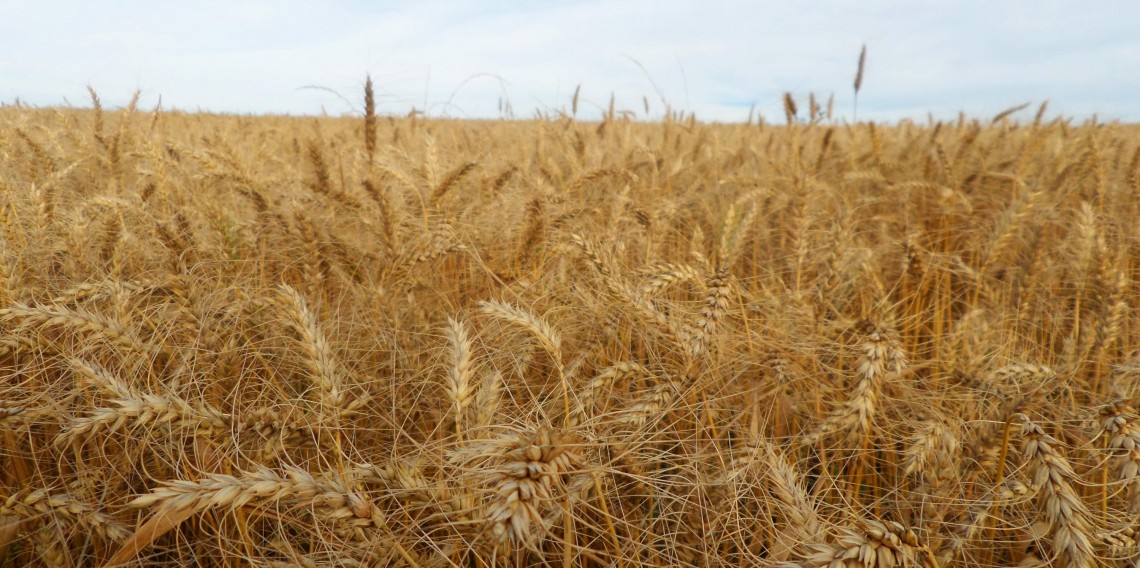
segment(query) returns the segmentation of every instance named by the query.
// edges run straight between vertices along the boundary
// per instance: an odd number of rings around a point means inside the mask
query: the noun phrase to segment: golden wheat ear
[[[116,565],[518,567],[748,566],[817,568],[1118,567],[1137,565],[1140,533],[1140,282],[1140,132],[1135,125],[1075,120],[1020,106],[946,120],[859,122],[857,111],[870,86],[869,44],[858,53],[850,120],[838,120],[835,97],[797,86],[738,124],[707,122],[665,100],[598,99],[579,85],[565,108],[524,120],[445,120],[430,102],[406,116],[384,115],[381,80],[367,76],[346,108],[362,108],[360,117],[234,116],[192,113],[157,105],[149,120],[138,119],[139,94],[91,92],[85,109],[0,105],[0,566]],[[785,111],[787,128],[759,113]]]

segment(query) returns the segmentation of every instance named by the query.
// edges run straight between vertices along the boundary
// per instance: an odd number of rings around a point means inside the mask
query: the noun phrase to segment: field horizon
[[[609,109],[596,109],[592,112],[573,113],[569,105],[536,112],[527,116],[490,116],[482,117],[431,115],[415,106],[404,112],[377,112],[373,115],[379,120],[389,121],[408,120],[414,116],[423,121],[484,123],[505,122],[517,123],[570,120],[580,124],[598,124],[614,120],[627,120],[639,124],[657,124],[692,121],[705,125],[776,127],[787,126],[785,110],[763,114],[756,103],[751,108],[743,107],[739,120],[703,119],[698,112],[668,107],[661,114],[646,114],[639,109],[615,108],[611,118]],[[978,113],[963,109],[951,115],[936,116],[929,111],[922,116],[906,116],[892,120],[862,119],[853,116],[849,109],[833,110],[831,116],[826,115],[825,100],[817,100],[819,117],[814,121],[797,114],[794,124],[802,126],[841,127],[872,123],[882,127],[914,126],[932,128],[937,124],[977,122],[981,124],[993,124],[1004,121],[1017,126],[1025,126],[1034,122],[1046,123],[1064,122],[1073,127],[1085,125],[1136,125],[1140,123],[1123,119],[1104,119],[1096,113],[1086,116],[1071,116],[1055,113],[1046,117],[1050,100],[1031,101],[1009,106],[995,113]],[[169,116],[186,115],[222,118],[250,118],[312,120],[362,120],[365,112],[362,104],[350,111],[302,113],[217,111],[208,109],[172,108],[164,106],[160,97],[157,105],[149,108],[139,106],[130,110],[130,101],[119,106],[100,107],[98,111],[107,115],[122,112],[146,114],[161,113]],[[0,111],[33,112],[95,112],[96,108],[67,103],[55,105],[34,105],[18,100],[0,103]],[[806,101],[816,98],[815,92],[796,97]],[[1039,111],[1043,116],[1034,116]]]

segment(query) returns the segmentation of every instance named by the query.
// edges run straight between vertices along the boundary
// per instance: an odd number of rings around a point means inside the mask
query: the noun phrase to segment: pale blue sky
[[[87,105],[86,85],[94,85],[107,105],[123,105],[135,89],[143,91],[142,105],[153,106],[161,94],[164,107],[247,113],[340,114],[357,110],[326,90],[302,88],[316,84],[358,101],[365,72],[374,76],[383,112],[404,114],[414,106],[434,116],[497,117],[500,97],[507,97],[517,116],[531,116],[535,109],[567,108],[575,86],[582,84],[581,116],[597,117],[614,92],[618,107],[643,113],[642,96],[648,97],[651,115],[660,117],[664,100],[705,120],[744,121],[753,102],[768,119],[782,121],[780,95],[787,90],[806,101],[807,93],[835,94],[837,110],[849,117],[853,75],[860,45],[868,44],[868,64],[860,105],[860,117],[887,120],[956,115],[959,109],[983,117],[1023,102],[1049,100],[1052,111],[1082,118],[1097,112],[1104,119],[1140,120],[1140,1],[911,1],[891,0],[778,2],[613,0],[476,2],[253,1],[65,2],[1,1],[0,102]]]

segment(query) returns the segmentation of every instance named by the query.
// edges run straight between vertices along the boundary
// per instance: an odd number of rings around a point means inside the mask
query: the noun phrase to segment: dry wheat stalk
[[[0,321],[15,326],[16,331],[60,329],[83,334],[92,339],[103,339],[146,355],[150,355],[159,352],[158,348],[143,341],[129,328],[99,315],[82,310],[38,305],[32,306],[16,303],[10,307],[0,309]]]
[[[48,524],[63,520],[89,530],[104,541],[118,542],[123,540],[131,533],[124,524],[100,511],[90,504],[80,501],[70,494],[57,492],[53,493],[41,488],[33,490],[22,491],[6,498],[0,505],[0,516],[11,515],[25,519],[33,520],[45,517]]]
[[[545,515],[563,487],[565,475],[577,464],[578,458],[566,441],[553,431],[541,430],[529,435],[515,436],[499,441],[502,463],[493,472],[494,495],[484,508],[482,516],[488,536],[496,542],[511,542],[517,545],[529,546],[549,530]]]
[[[1022,436],[1025,440],[1024,453],[1025,459],[1033,474],[1033,486],[1038,493],[1039,506],[1051,526],[1053,548],[1062,566],[1085,567],[1095,565],[1091,536],[1090,514],[1071,482],[1077,478],[1070,464],[1054,447],[1061,444],[1046,433],[1037,425],[1025,417],[1022,428]]]
[[[954,434],[958,428],[940,420],[929,420],[922,423],[908,443],[905,453],[906,457],[903,475],[917,474],[928,483],[933,480],[939,480],[947,473],[951,472],[956,461],[955,456],[959,448],[959,440]]]
[[[706,284],[707,290],[701,316],[696,325],[698,332],[690,348],[693,357],[699,357],[709,352],[711,339],[716,333],[716,327],[727,311],[729,306],[729,275],[726,267],[722,265],[708,280]]]
[[[538,340],[550,357],[554,365],[555,377],[561,385],[563,397],[564,415],[568,420],[571,413],[571,406],[568,382],[566,378],[561,346],[561,337],[547,321],[528,311],[497,301],[483,301],[479,303],[481,311],[485,314],[515,325],[527,330]]]
[[[803,562],[790,565],[806,568],[891,568],[897,566],[921,565],[930,568],[936,568],[937,564],[929,550],[918,538],[913,531],[896,522],[884,522],[870,520],[863,522],[863,528],[841,527],[833,543],[808,545],[810,551]]]
[[[52,304],[59,305],[91,300],[99,300],[114,297],[116,287],[122,292],[128,292],[132,294],[139,294],[154,286],[135,282],[107,279],[102,281],[77,284],[64,290],[52,300]]]
[[[695,267],[684,264],[662,263],[645,269],[645,272],[649,274],[638,289],[638,296],[651,299],[663,293],[666,289],[683,282],[696,282],[703,284],[702,272]]]
[[[286,412],[272,408],[254,408],[244,410],[236,414],[238,433],[253,432],[267,442],[266,450],[271,452],[288,447],[299,447],[311,443],[315,439],[317,423],[300,412]]]
[[[854,80],[853,88],[854,92],[853,111],[853,118],[857,119],[857,107],[858,95],[862,87],[865,72],[867,49],[865,43],[861,49],[858,61],[856,74]]]
[[[1119,471],[1118,480],[1126,485],[1130,504],[1130,512],[1135,515],[1140,514],[1140,418],[1134,408],[1119,402],[1103,407],[1100,411],[1102,422],[1102,431],[1109,435],[1109,447],[1113,450]]]
[[[409,500],[424,503],[438,502],[440,497],[437,491],[424,476],[423,471],[417,465],[398,461],[394,461],[383,467],[367,464],[357,465],[348,477],[358,478],[367,483],[382,486],[393,496],[402,500]]]
[[[779,504],[779,509],[784,521],[774,525],[776,545],[773,551],[774,559],[785,560],[801,545],[816,541],[823,536],[823,523],[817,510],[817,504],[805,489],[802,477],[782,452],[763,439],[756,439],[741,455],[735,456],[715,484],[731,483],[741,479],[746,471],[758,464],[764,466],[767,489]]]
[[[87,416],[70,419],[55,441],[57,445],[71,445],[86,440],[92,440],[104,434],[121,430],[127,427],[155,429],[162,426],[187,429],[207,436],[229,433],[233,417],[204,406],[195,406],[173,394],[160,395],[140,392],[104,368],[84,360],[72,359],[71,367],[78,371],[83,381],[106,391],[112,406],[95,408]]]
[[[500,407],[503,382],[502,374],[496,369],[485,373],[476,391],[470,420],[472,424],[479,428],[485,428],[494,424],[495,417]]]
[[[377,145],[377,118],[375,110],[375,99],[372,78],[366,75],[366,80],[364,88],[364,141],[369,167],[372,165],[374,158]]]
[[[28,409],[23,406],[13,406],[6,403],[0,405],[0,426],[12,427],[21,423],[24,417],[28,415]]]
[[[448,173],[434,188],[429,198],[429,203],[435,204],[453,187],[463,178],[472,172],[479,164],[475,162],[468,162],[458,166]]]
[[[796,122],[797,118],[797,106],[795,100],[790,92],[785,92],[783,96],[783,106],[787,124],[790,126]]]
[[[310,310],[307,303],[300,293],[288,285],[281,284],[279,290],[289,322],[299,337],[299,343],[306,356],[305,360],[311,376],[317,387],[319,404],[326,419],[341,418],[356,414],[369,400],[366,395],[358,395],[354,397],[344,384],[342,369],[325,334],[319,325],[315,314]]]
[[[636,427],[640,428],[650,421],[652,417],[657,416],[673,402],[682,391],[683,387],[682,381],[672,377],[667,377],[643,394],[631,404],[619,412],[622,420]]]
[[[230,429],[229,417],[206,409],[195,408],[181,399],[150,394],[144,394],[137,397],[111,399],[111,407],[96,408],[85,416],[71,419],[55,441],[57,446],[72,445],[84,440],[92,440],[128,428],[146,428],[150,430],[158,430],[163,427],[186,429],[207,436],[228,433]]]
[[[1137,539],[1139,535],[1136,526],[1125,526],[1117,530],[1101,532],[1097,536],[1099,540],[1105,543],[1107,550],[1107,556],[1099,559],[1106,562],[1118,562],[1123,561],[1124,565],[1134,565],[1140,558],[1140,543]]]
[[[417,242],[412,243],[401,252],[398,259],[389,269],[389,273],[398,274],[409,271],[417,265],[437,260],[450,253],[467,250],[466,246],[458,241],[452,226],[448,224],[439,224],[428,235]]]
[[[594,245],[583,236],[576,234],[571,234],[570,237],[571,242],[590,263],[597,271],[601,275],[608,280],[613,277],[614,270],[610,268],[609,263],[603,258]]]
[[[845,404],[830,415],[812,433],[801,438],[799,442],[805,445],[813,444],[835,431],[844,430],[860,438],[870,435],[884,379],[899,375],[908,364],[906,355],[902,350],[895,333],[887,327],[865,320],[856,325],[857,331],[865,338],[859,349],[862,353],[856,367],[857,381],[850,397]]]
[[[1030,363],[1012,363],[994,370],[987,374],[986,379],[991,382],[1000,384],[1007,383],[1019,385],[1028,380],[1036,382],[1043,382],[1056,376],[1056,372],[1048,366]]]
[[[176,515],[184,511],[196,513],[211,509],[236,510],[247,506],[266,507],[278,504],[314,508],[326,518],[347,521],[363,526],[382,526],[384,522],[383,514],[365,497],[351,490],[344,481],[335,478],[319,477],[300,469],[290,468],[281,473],[265,468],[259,468],[239,475],[212,474],[197,481],[175,480],[164,482],[149,493],[138,497],[129,503],[131,508],[152,510],[157,515]]]
[[[457,320],[449,318],[445,332],[452,352],[452,363],[448,368],[445,390],[451,403],[451,414],[455,424],[456,434],[461,436],[464,429],[464,414],[473,401],[474,389],[472,378],[474,374],[472,355],[472,346],[464,324]]]
[[[635,376],[650,376],[651,372],[639,364],[626,362],[613,365],[603,370],[588,382],[586,386],[576,392],[576,403],[567,422],[567,427],[573,427],[581,425],[589,416],[592,407],[600,396],[602,391],[611,387],[615,384],[626,381]]]
[[[656,330],[678,346],[686,346],[685,351],[688,356],[699,342],[698,331],[689,330],[685,324],[679,326],[650,302],[647,297],[633,290],[618,278],[608,262],[602,258],[592,243],[580,235],[572,234],[571,241],[574,246],[599,274],[610,293],[633,310],[635,315],[644,321],[652,323]]]
[[[33,536],[33,546],[36,554],[46,567],[53,568],[57,567],[61,568],[75,565],[68,550],[65,546],[66,541],[60,528],[52,523],[48,523],[36,530]]]

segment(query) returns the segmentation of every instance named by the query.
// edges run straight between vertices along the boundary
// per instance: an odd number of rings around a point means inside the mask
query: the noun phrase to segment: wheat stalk
[[[561,346],[561,337],[545,320],[529,312],[498,301],[482,301],[479,305],[483,313],[527,330],[538,340],[553,362],[557,380],[561,385],[563,391],[564,407],[564,414],[568,421],[571,414],[571,406],[568,382],[566,378]]]
[[[858,95],[862,87],[864,76],[866,61],[866,56],[867,54],[866,43],[861,48],[858,60],[856,73],[853,86],[854,93],[853,106],[853,119],[857,120],[857,109]]]
[[[1071,483],[1077,477],[1069,462],[1054,447],[1060,445],[1058,441],[1045,433],[1038,425],[1024,418],[1021,434],[1025,441],[1023,452],[1026,461],[1032,472],[1033,484],[1038,494],[1038,504],[1051,527],[1053,549],[1063,566],[1076,567],[1093,566],[1095,556],[1091,539],[1090,513]]]
[[[176,516],[182,512],[198,513],[212,509],[236,510],[245,507],[262,507],[279,504],[314,508],[329,518],[357,522],[365,526],[383,526],[383,515],[365,497],[349,489],[344,481],[331,478],[321,478],[303,470],[291,468],[281,473],[265,468],[260,468],[237,475],[212,474],[197,481],[177,480],[166,481],[148,493],[140,496],[129,503],[131,508],[152,510],[155,514]]]
[[[452,363],[448,370],[445,390],[451,403],[451,413],[455,424],[456,434],[461,437],[464,430],[464,420],[465,412],[473,401],[474,388],[472,382],[474,372],[472,356],[472,346],[465,327],[463,323],[450,317],[445,331],[452,353]]]
[[[816,444],[827,435],[840,430],[848,430],[852,436],[864,439],[871,434],[874,418],[885,378],[897,376],[907,366],[907,358],[900,346],[894,332],[878,324],[865,320],[857,326],[864,339],[860,347],[862,354],[856,366],[856,383],[847,402],[830,415],[810,434],[803,437],[799,442],[804,445]]]
[[[1102,419],[1102,431],[1109,435],[1108,446],[1113,450],[1119,471],[1118,480],[1126,486],[1130,502],[1129,509],[1132,514],[1140,514],[1140,417],[1132,407],[1118,402],[1102,408],[1100,412]]]
[[[6,498],[0,505],[0,516],[9,515],[31,520],[46,517],[50,519],[63,520],[88,530],[105,541],[117,542],[126,539],[130,532],[124,524],[101,511],[91,504],[86,503],[67,493],[51,492],[43,488],[21,491]]]
[[[311,376],[317,387],[319,403],[323,414],[327,419],[350,416],[355,413],[367,403],[368,397],[359,395],[354,399],[344,384],[342,370],[338,361],[326,336],[318,323],[316,316],[309,308],[304,298],[292,287],[282,284],[279,288],[289,322],[299,337],[299,343],[306,356],[305,361]]]
[[[32,306],[16,303],[9,308],[0,308],[0,322],[15,326],[17,331],[23,331],[30,328],[36,330],[62,329],[85,335],[92,339],[103,339],[145,355],[151,355],[158,353],[160,349],[143,341],[129,328],[104,317],[84,310],[38,305]]]
[[[563,478],[577,462],[577,456],[556,433],[544,429],[529,435],[517,436],[501,440],[502,464],[493,472],[494,495],[482,513],[486,534],[496,542],[510,542],[520,546],[530,544],[549,530],[545,516],[563,483]]]
[[[841,527],[834,543],[810,545],[810,552],[804,561],[793,565],[808,568],[843,568],[864,568],[868,567],[891,568],[898,566],[920,565],[929,568],[936,568],[938,564],[927,546],[921,542],[913,531],[896,522],[884,522],[869,520],[864,522],[862,528]]]

